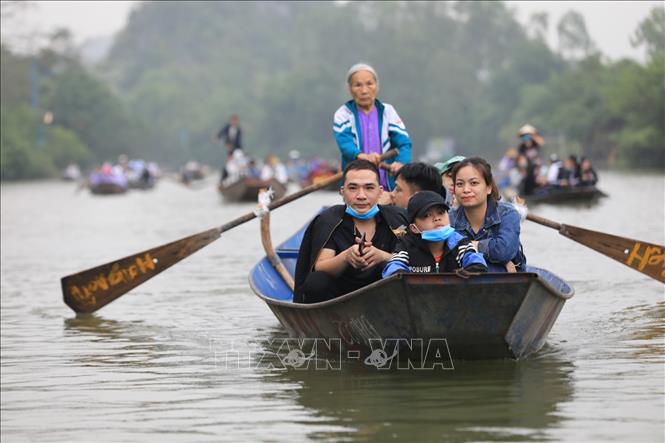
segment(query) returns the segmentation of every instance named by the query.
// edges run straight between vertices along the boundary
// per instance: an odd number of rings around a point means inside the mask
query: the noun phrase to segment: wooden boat
[[[128,185],[127,180],[123,174],[119,173],[104,173],[96,171],[89,176],[88,185],[91,193],[97,195],[108,195],[125,193],[128,189]]]
[[[331,172],[323,175],[316,175],[309,178],[301,183],[302,188],[312,185],[314,185],[335,175],[335,172]],[[334,192],[339,192],[342,185],[342,180],[333,182],[320,190]]]
[[[260,189],[266,189],[270,187],[275,191],[273,199],[278,199],[284,196],[287,189],[285,185],[274,179],[268,180],[262,180],[254,178],[245,177],[230,184],[220,183],[218,189],[226,201],[233,202],[256,202]]]
[[[119,185],[112,183],[103,183],[89,187],[92,194],[99,195],[105,195],[122,194],[127,192],[127,187],[123,187]]]
[[[128,185],[130,189],[136,189],[145,190],[154,188],[156,182],[156,178],[150,171],[146,162],[139,159],[134,159],[129,161],[127,169],[125,173],[127,179]]]
[[[291,337],[302,339],[323,338],[338,346],[342,356],[375,356],[377,344],[391,341],[398,347],[400,358],[423,355],[423,347],[435,340],[445,340],[451,359],[523,358],[539,350],[543,345],[566,300],[573,296],[573,288],[564,281],[546,270],[532,267],[525,273],[489,273],[468,278],[455,274],[398,274],[332,300],[313,304],[296,304],[292,302],[293,293],[266,256],[251,271],[249,279],[251,288],[270,308]],[[306,226],[277,248],[276,252],[288,274],[293,275],[299,248]]]
[[[594,186],[580,186],[578,187],[546,187],[537,189],[533,194],[524,196],[527,203],[547,203],[556,204],[565,203],[588,202],[596,200],[602,197],[608,197],[606,194]]]

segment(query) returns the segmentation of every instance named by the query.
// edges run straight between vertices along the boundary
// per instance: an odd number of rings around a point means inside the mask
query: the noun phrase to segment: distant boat
[[[180,180],[183,184],[188,185],[194,181],[203,180],[208,174],[208,170],[207,166],[202,165],[195,161],[190,161],[180,170]]]
[[[327,180],[328,178],[337,174],[337,172],[329,172],[325,174],[315,175],[310,177],[306,180],[301,183],[301,187],[306,187],[312,185],[317,184],[322,181]],[[333,182],[320,190],[335,192],[339,191],[342,185],[342,180],[335,182]]]
[[[560,204],[582,202],[588,202],[596,200],[603,197],[607,197],[607,194],[603,192],[594,186],[577,186],[573,187],[550,187],[536,188],[533,194],[523,196],[527,203],[539,203]]]
[[[573,296],[574,291],[570,285],[552,273],[543,269],[531,267],[525,273],[489,273],[466,278],[453,273],[441,274],[398,274],[328,301],[311,304],[293,304],[293,293],[265,256],[250,272],[250,286],[260,299],[265,302],[292,337],[302,339],[320,338],[339,345],[343,356],[356,355],[368,358],[376,354],[376,346],[392,341],[398,348],[400,358],[413,353],[421,356],[426,351],[416,345],[443,339],[452,359],[525,358],[542,347],[565,302]],[[303,227],[275,250],[289,273],[293,275],[300,245],[306,227]]]
[[[115,170],[110,170],[107,168],[103,168],[90,174],[88,183],[91,193],[99,195],[118,194],[125,193],[128,189],[128,182],[125,176],[122,172]]]
[[[128,167],[125,173],[128,182],[129,188],[136,189],[152,189],[156,183],[156,177],[152,175],[147,163],[142,160],[139,159],[135,160],[129,160]]]
[[[274,194],[273,199],[278,199],[284,196],[287,190],[286,185],[281,183],[275,179],[267,180],[261,180],[256,178],[244,177],[231,183],[220,182],[218,189],[226,201],[233,202],[257,202],[258,195],[260,190],[272,187]]]
[[[61,176],[63,180],[72,181],[78,181],[81,177],[81,170],[77,164],[72,163],[67,166],[63,171]]]

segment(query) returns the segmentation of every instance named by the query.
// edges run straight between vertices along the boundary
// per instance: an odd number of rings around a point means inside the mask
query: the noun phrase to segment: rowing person
[[[407,222],[405,210],[391,205],[385,206],[377,204],[383,192],[380,181],[378,168],[368,160],[357,159],[349,162],[344,171],[341,192],[345,204],[330,207],[317,215],[307,228],[302,241],[295,272],[294,303],[312,303],[325,301],[355,290],[381,279],[381,272],[396,245],[398,236],[405,233]]]
[[[380,170],[380,184],[385,191],[392,191],[395,183],[394,176],[403,165],[411,162],[411,151],[412,143],[404,124],[393,106],[377,99],[379,91],[379,78],[373,67],[361,62],[351,67],[347,73],[346,79],[349,93],[352,98],[335,111],[333,128],[334,136],[341,155],[343,169],[349,161],[356,159],[369,160],[377,166],[381,163],[381,155],[391,149],[398,149],[398,155],[392,159],[385,160],[386,170]]]

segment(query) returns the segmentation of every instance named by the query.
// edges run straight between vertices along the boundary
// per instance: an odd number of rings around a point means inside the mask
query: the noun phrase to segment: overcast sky
[[[662,1],[521,1],[507,1],[506,3],[517,12],[517,17],[522,23],[526,22],[532,13],[541,11],[550,13],[550,45],[556,48],[556,24],[561,16],[572,8],[584,15],[589,33],[599,49],[613,60],[623,57],[629,57],[644,61],[644,52],[631,47],[629,40],[640,21],[647,16],[651,8],[664,5]],[[14,35],[21,32],[38,30],[45,33],[58,27],[67,27],[73,32],[76,43],[81,43],[90,38],[112,34],[123,28],[131,10],[139,2],[133,1],[36,1],[21,14],[22,20],[9,23],[3,18],[3,41],[6,35]]]

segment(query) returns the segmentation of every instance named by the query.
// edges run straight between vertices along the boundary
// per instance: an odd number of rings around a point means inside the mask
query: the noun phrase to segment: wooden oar
[[[650,277],[665,283],[665,246],[657,245],[641,241],[558,223],[529,213],[525,218],[536,223],[558,230],[560,234],[586,246]]]
[[[219,227],[210,229],[145,251],[64,277],[61,280],[64,302],[77,313],[92,313],[153,277],[219,238],[221,234],[256,217],[255,212],[250,212]],[[267,208],[273,210],[342,179],[343,171],[273,202]],[[397,155],[397,149],[391,149],[382,155],[382,159],[392,158]]]
[[[262,244],[268,260],[293,293],[295,284],[293,278],[289,273],[273,248],[270,231],[270,214],[269,212],[261,217],[260,227]]]

